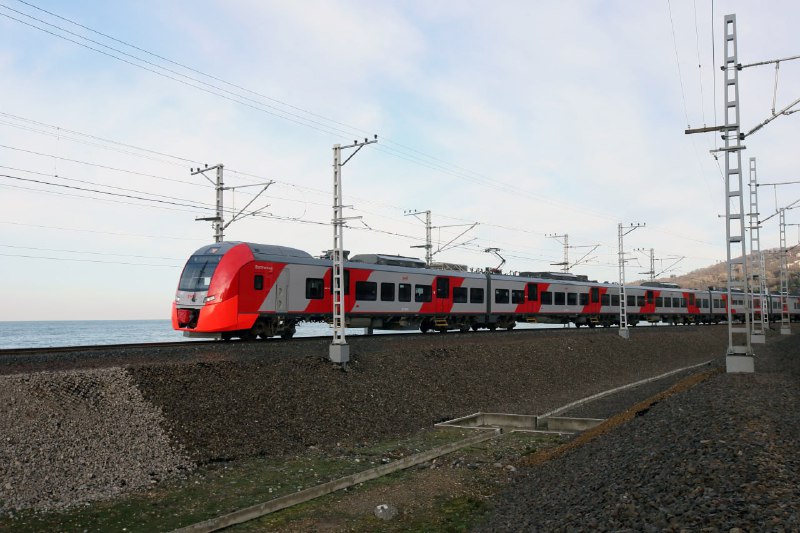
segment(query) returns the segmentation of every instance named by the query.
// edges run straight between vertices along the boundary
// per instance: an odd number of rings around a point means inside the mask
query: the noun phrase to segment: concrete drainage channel
[[[677,373],[708,365],[710,361],[672,371],[596,394],[558,408],[540,416],[497,413],[477,413],[434,425],[438,428],[463,428],[477,430],[473,436],[358,473],[347,476],[285,496],[271,500],[218,517],[177,529],[174,533],[202,533],[215,531],[262,517],[268,514],[368,481],[426,462],[468,446],[489,440],[508,432],[520,432],[546,434],[571,434],[588,430],[602,423],[605,419],[562,417],[557,415],[584,404],[618,392],[665,378]]]

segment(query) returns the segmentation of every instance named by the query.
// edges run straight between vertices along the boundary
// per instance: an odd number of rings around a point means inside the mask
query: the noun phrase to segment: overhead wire
[[[102,230],[83,228],[79,228],[38,224],[23,223],[18,221],[0,220],[0,224],[52,230],[88,233],[117,237],[121,236],[151,239],[182,240],[190,241],[205,242],[205,239],[201,239],[194,237],[182,237],[165,235],[159,234],[160,235],[108,231]]]
[[[99,45],[145,63],[147,65],[141,65],[134,62],[69,38],[21,20],[4,13],[0,14],[28,26],[94,51],[158,75],[241,104],[246,106],[328,134],[332,134],[343,131],[336,128],[323,129],[312,124],[303,123],[300,119],[314,123],[315,121],[298,117],[292,113],[284,112],[297,118],[284,116],[258,107],[265,104],[254,104],[251,99],[239,96],[229,96],[216,91],[231,92],[179,73],[177,75],[214,88],[202,87],[146,66],[151,65],[171,73],[176,73],[171,69],[155,65],[150,61],[142,59],[109,46],[79,35],[58,26],[0,4],[0,6],[36,21]],[[538,199],[543,202],[570,210],[579,211],[583,214],[609,220],[616,220],[611,215],[592,212],[591,210],[579,209],[568,203],[556,201],[524,190],[515,185],[505,184],[471,171],[466,174],[449,169],[440,164],[422,161],[412,156],[394,153],[396,157],[448,174],[481,184],[517,196],[521,194]],[[236,98],[242,98],[251,102],[241,101]],[[376,150],[383,150],[378,146]],[[271,108],[275,106],[266,106]]]
[[[555,201],[520,190],[519,187],[500,183],[474,172],[452,164],[443,162],[445,164],[468,173],[472,175],[472,177],[453,171],[441,165],[427,163],[427,167],[444,172],[449,172],[459,177],[494,187],[516,195],[523,194],[531,195],[533,197],[541,199],[545,202],[560,207],[565,207],[569,209],[576,209],[570,205]],[[271,99],[271,98],[249,90],[235,84],[232,84],[221,79],[201,72],[185,65],[180,64],[167,59],[130,44],[107,35],[92,29],[48,11],[41,9],[28,2],[24,2],[20,1],[24,4],[66,21],[73,23],[90,31],[97,33],[121,43],[139,50],[187,69],[209,77],[226,84],[251,93],[263,98]],[[31,19],[36,20],[43,24],[53,27],[72,35],[91,42],[96,43],[100,46],[117,51],[118,53],[123,54],[128,57],[134,58],[138,61],[142,61],[146,64],[151,64],[155,67],[167,71],[171,70],[138,57],[116,49],[106,45],[79,35],[75,33],[37,18],[10,8],[3,6],[17,13],[19,13]],[[152,72],[157,75],[164,76],[164,72],[153,71],[139,64],[131,62],[108,53],[94,48],[73,40],[39,27],[25,22],[5,14],[4,15],[11,19],[22,23],[28,26],[50,34],[59,38],[65,39],[78,45],[109,56],[113,58]],[[680,72],[680,66],[678,61],[679,76],[681,81],[682,91],[682,95],[684,102],[684,110],[688,123],[688,112],[686,111],[685,98],[683,86],[682,76]],[[616,220],[615,217],[588,212],[585,210],[581,210],[581,213],[596,216],[610,220]],[[409,147],[409,149],[421,155],[434,161],[443,161],[428,155]],[[272,99],[278,103],[292,107],[297,110],[301,111],[305,113],[311,113],[298,107],[287,104],[278,100]],[[501,226],[493,225],[505,229],[512,229],[515,231],[527,231],[519,228],[510,228],[506,226]],[[680,235],[668,231],[664,231],[665,233],[683,238],[687,237]],[[350,128],[354,127],[333,121],[337,124]],[[199,80],[194,80],[207,86],[211,85]],[[675,44],[675,39],[674,24],[673,25],[673,41]],[[176,72],[176,74],[186,78],[192,78]],[[325,120],[332,121],[319,115],[315,115]],[[325,133],[334,133],[335,131],[326,130]],[[670,7],[670,19],[672,24],[671,5]],[[189,83],[190,86],[202,89],[193,84]],[[485,223],[482,225],[492,226],[492,224]],[[676,63],[678,60],[676,46]],[[327,192],[319,191],[322,194],[328,194]],[[152,152],[162,155],[165,154],[158,152]],[[237,98],[244,98],[240,95],[237,95]],[[184,157],[184,161],[190,161],[190,160]],[[417,160],[413,161],[422,164]],[[232,172],[238,172],[232,169],[231,169]],[[174,80],[181,82],[183,80]],[[287,118],[282,116],[279,118]],[[302,120],[309,120],[304,118]],[[307,124],[301,124],[307,126]],[[326,125],[326,128],[330,127]],[[342,130],[337,131],[342,132]],[[407,158],[405,159],[412,160]]]
[[[35,256],[23,254],[16,254],[0,253],[0,256],[7,257],[12,257],[34,259],[42,259],[54,261],[87,262],[92,263],[111,264],[137,266],[168,267],[166,268],[181,268],[183,264],[170,265],[146,263],[137,263],[116,261],[112,261],[89,259],[43,256]]]

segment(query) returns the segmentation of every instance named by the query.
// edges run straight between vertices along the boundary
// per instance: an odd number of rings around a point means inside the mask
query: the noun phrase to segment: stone
[[[393,519],[397,514],[397,509],[394,505],[384,503],[379,505],[375,507],[374,511],[374,515],[379,519],[387,521]]]

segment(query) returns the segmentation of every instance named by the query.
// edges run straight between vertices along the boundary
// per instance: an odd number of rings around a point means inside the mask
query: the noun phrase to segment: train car
[[[190,257],[180,279],[172,314],[173,327],[190,336],[252,339],[276,336],[291,337],[298,321],[329,321],[332,307],[332,263],[331,259],[315,258],[303,251],[282,246],[227,242],[202,247]],[[348,326],[382,329],[466,330],[478,323],[485,323],[487,282],[484,274],[461,271],[444,271],[429,269],[418,259],[376,254],[353,256],[344,266],[344,305]]]
[[[618,323],[619,315],[619,285],[591,282],[586,277],[563,273],[523,272],[516,275],[506,275],[490,274],[490,279],[493,298],[487,311],[489,329],[493,326],[510,329],[518,322],[529,323],[533,322],[566,324],[572,323],[579,327],[585,325],[592,327],[599,325],[609,326]]]
[[[418,329],[422,332],[479,329],[513,329],[517,323],[544,322],[594,327],[619,325],[620,297],[618,284],[601,283],[568,273],[523,272],[511,276],[492,272],[468,272],[464,266],[445,265],[448,270],[429,268],[420,259],[381,254],[364,254],[351,257],[344,265],[344,304],[347,326],[389,330]],[[330,322],[332,313],[332,260],[326,257],[318,258],[295,248],[239,242],[226,242],[202,247],[189,258],[180,278],[172,311],[173,327],[192,337],[237,338],[293,337],[298,321]],[[626,286],[626,310],[629,326],[642,321],[674,324],[717,323],[727,320],[727,291],[684,289],[668,283],[646,282],[639,286]],[[734,321],[745,321],[746,300],[743,292],[733,292],[730,308]],[[780,320],[780,298],[775,294],[766,299],[772,320]],[[787,300],[787,310],[795,321],[800,313],[800,298],[791,295]]]

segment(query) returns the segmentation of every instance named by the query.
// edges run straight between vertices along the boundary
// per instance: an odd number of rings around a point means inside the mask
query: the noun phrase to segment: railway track
[[[89,353],[96,352],[123,352],[127,350],[157,349],[168,348],[205,348],[217,346],[227,348],[235,346],[272,346],[280,344],[297,344],[318,342],[322,340],[330,339],[330,335],[297,337],[290,339],[273,338],[266,340],[253,340],[249,341],[235,340],[224,341],[216,340],[202,340],[142,343],[111,344],[0,349],[0,361],[17,356],[28,356]],[[508,331],[449,332],[444,334],[431,332],[423,334],[418,332],[384,333],[373,335],[350,335],[348,338],[350,343],[359,343],[358,339],[369,338],[383,338],[390,339],[408,337],[413,339],[425,334],[430,337],[453,336],[466,336],[521,335],[562,334],[571,335],[589,334],[594,330],[587,328],[562,328],[554,327],[537,329],[516,329]],[[653,326],[639,326],[636,331],[643,331],[654,328]],[[599,328],[595,331],[600,331],[606,328]],[[686,327],[700,327],[698,326],[682,326]]]

